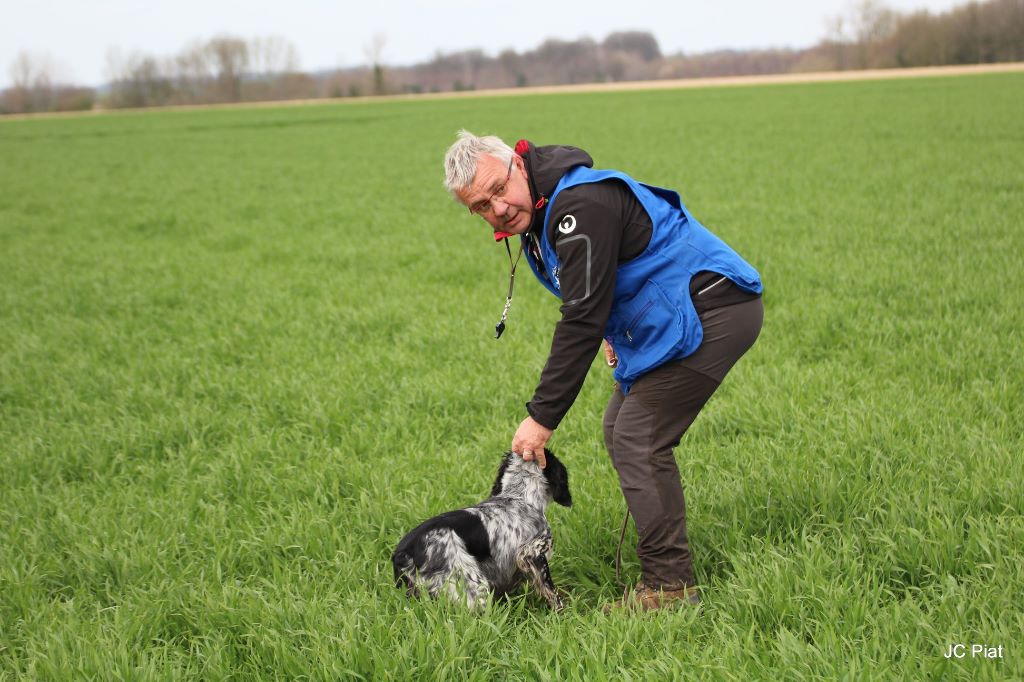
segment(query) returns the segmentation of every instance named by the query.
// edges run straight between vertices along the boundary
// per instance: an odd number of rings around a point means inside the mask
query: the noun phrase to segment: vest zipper
[[[633,339],[631,333],[632,328],[648,311],[653,305],[655,301],[648,301],[629,323],[626,330],[625,335],[628,341],[632,343]]]

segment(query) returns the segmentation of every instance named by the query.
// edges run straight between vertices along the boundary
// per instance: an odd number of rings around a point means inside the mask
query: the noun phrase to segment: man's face
[[[513,234],[524,234],[532,223],[534,209],[525,172],[524,162],[520,156],[513,154],[511,166],[489,155],[483,155],[478,161],[476,174],[472,183],[457,195],[461,202],[486,220],[495,232],[505,232]]]

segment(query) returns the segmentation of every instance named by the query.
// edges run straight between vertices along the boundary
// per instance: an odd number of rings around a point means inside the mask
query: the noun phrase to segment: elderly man
[[[519,235],[520,249],[540,283],[561,299],[561,318],[554,331],[551,350],[524,419],[513,437],[511,450],[544,466],[544,447],[578,395],[593,358],[604,339],[606,357],[617,382],[604,416],[604,438],[639,536],[637,549],[643,579],[614,606],[647,609],[698,602],[686,529],[684,495],[673,450],[732,366],[756,340],[762,324],[761,280],[756,270],[691,216],[675,192],[639,183],[622,172],[593,169],[590,155],[570,146],[536,146],[522,139],[512,148],[494,136],[480,137],[462,130],[445,157],[446,187],[454,197],[491,226],[496,240],[505,239],[514,276],[515,266],[507,238]],[[510,295],[497,330],[500,337],[511,300]]]

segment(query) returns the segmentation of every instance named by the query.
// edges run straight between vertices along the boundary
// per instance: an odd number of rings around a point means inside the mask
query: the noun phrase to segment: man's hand
[[[552,435],[553,431],[541,425],[531,417],[527,417],[520,425],[512,441],[511,450],[523,457],[524,461],[533,461],[535,458],[542,469],[546,467],[546,459],[544,451],[545,445]]]
[[[606,362],[609,367],[616,367],[618,363],[617,356],[612,345],[606,340],[604,342],[604,351]]]

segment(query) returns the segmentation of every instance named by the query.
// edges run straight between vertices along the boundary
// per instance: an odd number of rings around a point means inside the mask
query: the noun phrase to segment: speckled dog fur
[[[568,507],[572,504],[566,468],[552,453],[546,450],[547,467],[542,470],[535,461],[527,462],[511,452],[505,454],[489,498],[474,506],[437,515],[417,526],[400,541],[392,557],[396,586],[405,588],[409,596],[417,596],[424,591],[433,597],[443,594],[457,602],[464,601],[472,610],[486,605],[489,594],[502,595],[515,589],[527,578],[555,610],[563,607],[551,578],[548,563],[552,547],[551,529],[545,516],[546,506],[551,500]]]

